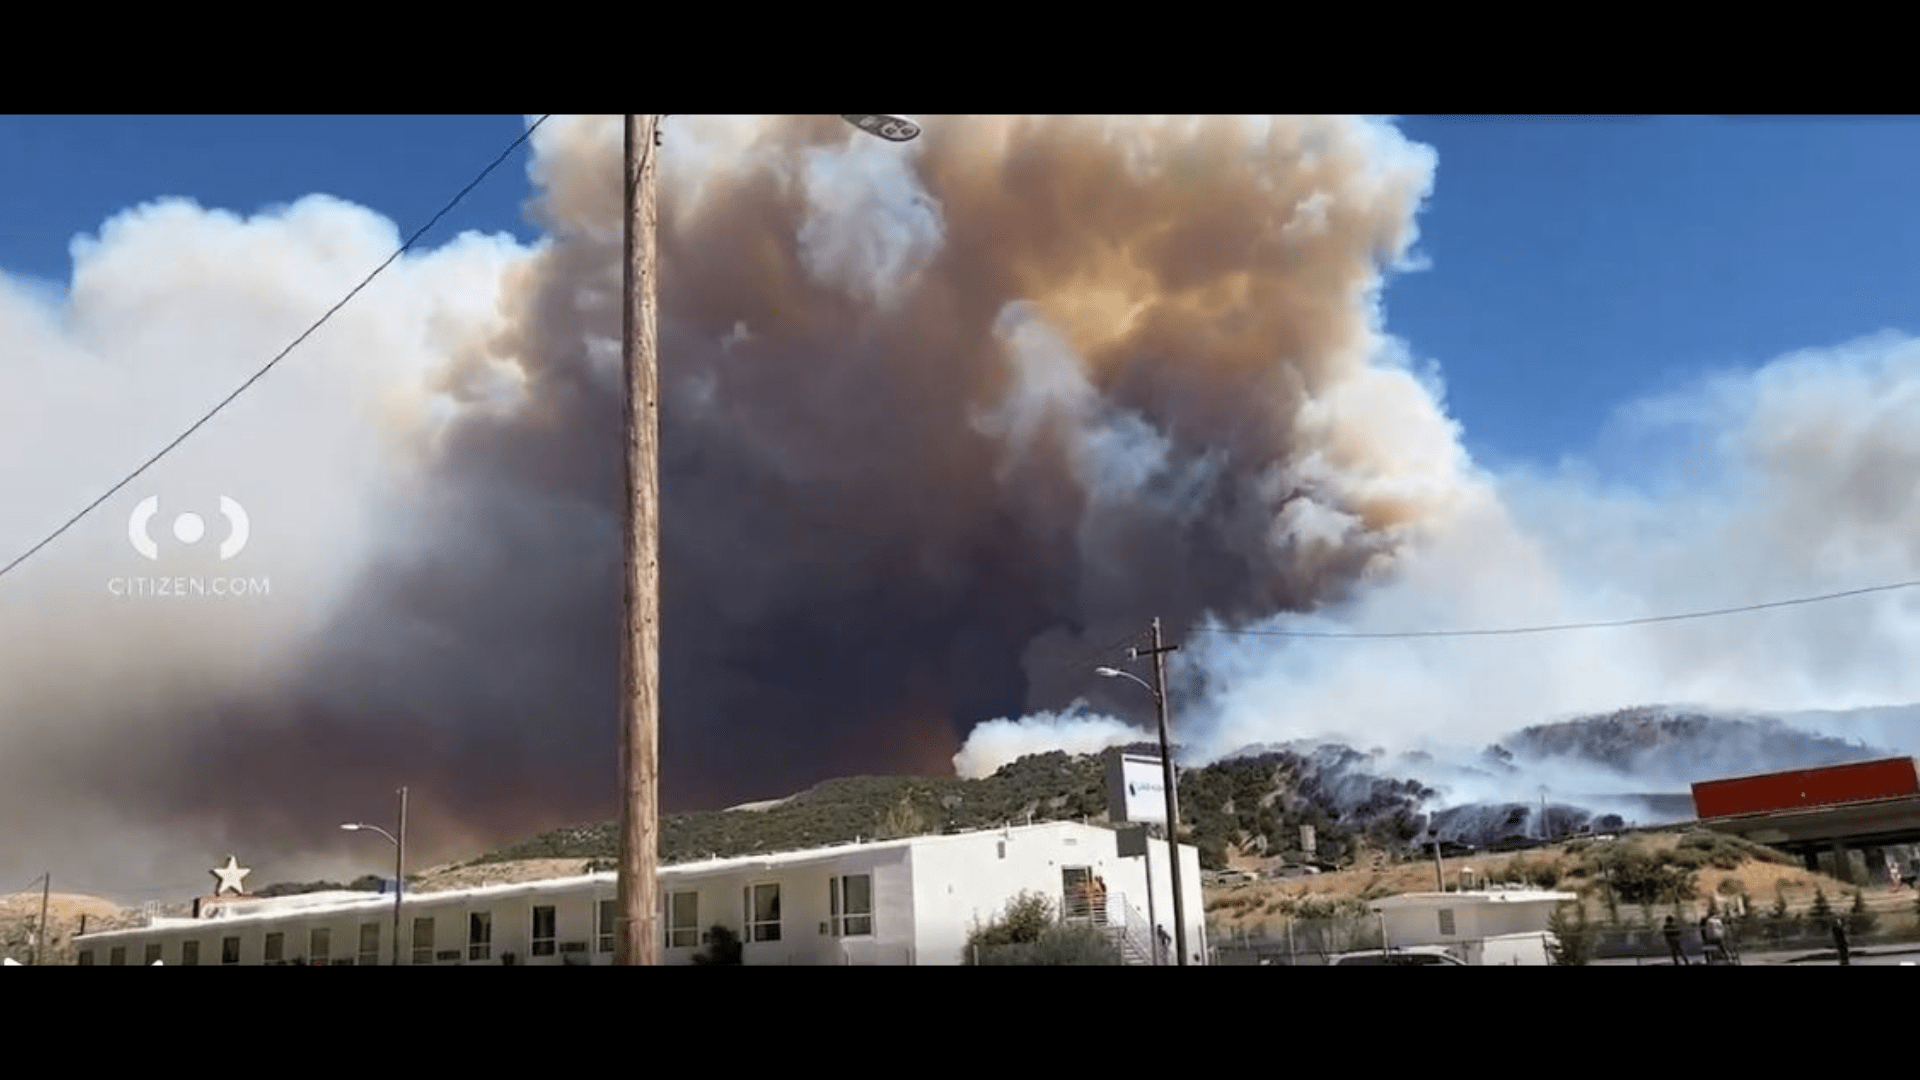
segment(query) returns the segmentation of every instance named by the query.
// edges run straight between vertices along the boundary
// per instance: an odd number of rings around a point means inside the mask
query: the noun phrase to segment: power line
[[[314,333],[398,259],[416,245],[418,241],[456,207],[552,116],[548,113],[535,121],[422,227],[416,231],[383,262],[284,349],[184,432],[47,537],[0,569],[1,578],[51,543],[159,461],[230,404]]]
[[[1915,580],[1805,597],[1719,609],[1620,620],[1492,629],[1379,632],[1342,632],[1251,630],[1198,626],[1191,628],[1190,633],[1209,633],[1242,636],[1336,639],[1392,639],[1483,636],[1509,636],[1654,624],[1719,617],[1817,603],[1875,593],[1920,587],[1920,580]]]
[[[1137,632],[1133,632],[1115,640],[1108,644],[1071,662],[1051,668],[1045,673],[1049,676],[1064,675],[1071,671],[1084,668],[1096,660],[1103,659],[1124,646],[1139,640],[1142,636]]]

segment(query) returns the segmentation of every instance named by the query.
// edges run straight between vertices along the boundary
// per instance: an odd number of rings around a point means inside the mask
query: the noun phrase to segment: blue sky
[[[1920,120],[1832,118],[1639,118],[1527,120],[1410,117],[1401,128],[1438,151],[1437,189],[1419,223],[1431,269],[1396,280],[1385,297],[1389,328],[1444,369],[1452,411],[1483,463],[1540,462],[1589,451],[1612,409],[1712,368],[1751,367],[1794,349],[1836,344],[1885,329],[1920,330],[1920,208],[1911,195],[1920,170]],[[156,196],[177,195],[244,212],[319,191],[371,206],[397,221],[403,234],[420,225],[521,130],[521,116],[379,117],[12,117],[0,117],[0,160],[7,162],[0,268],[58,282],[69,274],[69,242],[119,210]],[[522,155],[477,190],[428,243],[470,227],[532,236],[521,210],[529,193]]]

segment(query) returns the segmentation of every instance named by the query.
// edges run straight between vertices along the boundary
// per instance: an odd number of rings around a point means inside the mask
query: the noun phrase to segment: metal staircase
[[[1077,899],[1068,902],[1061,913],[1061,922],[1093,927],[1107,937],[1121,953],[1123,965],[1132,966],[1154,966],[1153,932],[1147,921],[1121,893],[1095,899]],[[1159,958],[1161,965],[1168,961],[1164,947]]]
[[[1161,955],[1156,958],[1154,944],[1155,936],[1147,920],[1121,895],[1113,898],[1117,903],[1110,906],[1110,914],[1119,918],[1110,920],[1105,930],[1121,952],[1124,964],[1128,966],[1153,966],[1166,963],[1165,949],[1157,950]]]

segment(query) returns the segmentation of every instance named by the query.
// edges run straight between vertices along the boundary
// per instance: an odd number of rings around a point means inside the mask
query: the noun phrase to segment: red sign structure
[[[1920,797],[1920,771],[1912,757],[1899,757],[1810,769],[1789,771],[1700,782],[1691,785],[1697,818],[1701,820],[1784,812],[1906,798]]]

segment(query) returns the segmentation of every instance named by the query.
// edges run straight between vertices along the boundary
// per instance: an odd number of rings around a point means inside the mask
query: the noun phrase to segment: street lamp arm
[[[399,842],[394,836],[379,826],[361,823],[342,824],[342,829],[348,831],[372,831],[384,838],[390,843],[397,847]]]
[[[1129,679],[1142,687],[1157,701],[1160,697],[1159,692],[1150,684],[1129,672],[1111,667],[1096,668],[1096,673],[1104,677]]]

